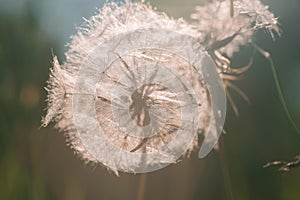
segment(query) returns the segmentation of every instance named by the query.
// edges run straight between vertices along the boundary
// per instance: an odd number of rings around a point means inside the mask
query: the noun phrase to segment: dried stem
[[[141,174],[140,176],[138,189],[137,196],[137,198],[135,199],[140,200],[144,200],[144,198],[146,187],[147,178],[147,174],[143,173],[145,174]]]
[[[234,15],[234,9],[233,0],[230,0],[230,16],[233,17]]]
[[[137,198],[135,199],[140,200],[144,200],[145,192],[146,189],[147,175],[148,174],[144,173],[140,175],[139,186],[137,194]],[[142,150],[144,154],[144,156],[143,156],[141,161],[143,166],[144,168],[145,166],[145,165],[147,158],[145,153],[146,151],[146,146],[143,146]]]
[[[268,163],[263,166],[263,168],[271,167],[275,167],[280,166],[279,171],[288,172],[294,168],[296,168],[300,166],[300,156],[298,156],[294,159],[296,160],[291,162],[281,161],[275,161]]]

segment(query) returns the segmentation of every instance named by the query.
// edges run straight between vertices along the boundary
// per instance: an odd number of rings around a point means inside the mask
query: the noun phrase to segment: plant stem
[[[299,138],[300,138],[300,131],[297,126],[291,115],[289,111],[285,100],[278,80],[278,76],[276,70],[273,60],[271,58],[269,59],[272,70],[273,75],[274,79],[274,80],[276,87],[280,100],[281,103],[288,119],[292,125],[295,129]]]
[[[144,196],[146,188],[147,174],[143,173],[145,174],[142,174],[140,175],[139,186],[137,194],[137,198],[135,199],[140,200],[144,200]]]
[[[269,53],[258,46],[259,45],[253,44],[254,48],[258,50],[270,63],[274,80],[278,95],[279,95],[279,99],[281,104],[282,104],[284,111],[288,119],[292,125],[295,129],[298,137],[300,138],[300,131],[292,117],[289,111],[285,100],[283,95],[281,87],[279,81],[276,69],[273,61]]]
[[[144,200],[145,191],[146,189],[147,175],[146,173],[142,173],[140,176],[138,190],[137,194],[137,198],[135,199],[140,200]],[[142,148],[142,152],[144,153],[141,160],[143,168],[145,168],[146,164],[147,157],[146,150],[146,146],[145,144]]]
[[[226,196],[228,200],[234,200],[234,198],[232,188],[230,175],[228,167],[228,163],[226,157],[225,145],[222,137],[219,143],[220,149],[219,155],[221,166],[223,177],[224,184]]]
[[[233,17],[234,15],[234,9],[233,0],[230,0],[230,16]]]

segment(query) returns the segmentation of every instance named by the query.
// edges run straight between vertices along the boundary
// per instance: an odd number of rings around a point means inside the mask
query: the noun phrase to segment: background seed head
[[[235,52],[238,52],[241,46],[248,44],[252,41],[255,32],[260,29],[266,30],[274,40],[276,34],[280,35],[281,31],[280,30],[278,20],[272,12],[270,12],[267,5],[262,4],[260,0],[237,0],[233,1],[233,12],[231,15],[231,5],[229,0],[227,1],[213,0],[213,1],[202,6],[196,6],[196,12],[190,16],[194,20],[194,24],[198,30],[200,35],[199,40],[208,47],[214,43],[225,39],[237,34],[235,38],[230,43],[219,50],[220,52],[225,54],[229,57],[232,57]]]

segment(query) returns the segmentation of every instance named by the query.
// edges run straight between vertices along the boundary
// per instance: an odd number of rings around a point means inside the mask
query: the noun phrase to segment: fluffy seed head
[[[230,43],[220,49],[220,52],[225,54],[230,57],[235,53],[239,51],[239,47],[247,44],[251,42],[254,33],[259,29],[265,29],[271,36],[274,40],[276,34],[280,34],[279,22],[272,12],[270,12],[267,5],[262,4],[260,0],[234,0],[232,5],[229,0],[222,1],[218,0],[213,0],[212,2],[205,5],[196,7],[196,12],[190,16],[194,20],[194,24],[200,32],[200,40],[208,47],[218,41],[221,41],[234,35],[236,35]],[[233,7],[233,13],[231,13],[231,5]]]
[[[197,127],[196,132],[200,133],[205,132],[211,119],[210,108],[210,101],[203,78],[197,72],[193,71],[192,65],[175,53],[161,49],[144,47],[140,44],[153,44],[157,42],[133,38],[139,48],[125,55],[114,54],[116,61],[105,70],[101,70],[103,66],[97,64],[97,56],[103,53],[110,54],[110,40],[125,34],[137,32],[141,29],[158,30],[164,30],[188,37],[198,38],[198,31],[181,19],[176,20],[169,17],[165,14],[157,11],[145,3],[133,3],[129,2],[124,4],[108,3],[95,15],[79,28],[77,34],[72,37],[66,57],[66,62],[60,65],[56,57],[54,59],[47,88],[48,94],[48,102],[47,113],[43,121],[43,126],[47,126],[51,120],[55,121],[55,126],[67,136],[70,146],[87,162],[101,163],[116,173],[120,169],[124,171],[133,171],[138,165],[143,156],[127,161],[118,161],[127,159],[124,156],[112,161],[102,162],[113,157],[107,146],[101,147],[94,144],[98,137],[89,124],[92,119],[82,119],[80,127],[90,127],[87,135],[80,135],[74,122],[74,112],[79,109],[74,104],[74,97],[87,95],[82,99],[88,99],[95,103],[95,116],[105,135],[113,146],[128,154],[156,152],[174,139],[178,131],[193,127],[192,125],[187,126],[190,120],[182,119],[185,113],[188,119],[194,112],[181,111],[189,107],[180,99],[180,95],[185,95],[187,99],[192,96],[196,99],[195,106],[202,110],[196,117]],[[145,139],[129,134],[127,129],[122,128],[116,117],[123,119],[121,110],[128,110],[129,119],[137,123],[130,132],[137,132],[152,123],[152,131],[157,134]],[[76,85],[76,81],[82,74],[82,66],[86,66],[84,72],[91,70],[93,75],[101,72],[97,84],[90,86],[96,88],[94,93],[87,90],[82,90],[81,86]],[[160,159],[148,157],[146,165],[163,165],[176,162],[176,158],[165,150]],[[190,86],[195,93],[191,91],[175,91],[180,81],[169,82],[165,77],[178,76],[186,80],[186,84]],[[168,73],[168,69],[175,71],[177,75],[160,76],[160,79],[166,80],[170,87],[175,86],[171,89],[162,84],[150,82],[160,75],[157,69],[161,69]],[[166,48],[174,48],[180,52],[179,46],[172,47],[173,43],[178,45],[181,41],[172,41],[172,37],[168,38],[156,38],[166,44]],[[187,153],[199,145],[197,134],[191,141],[184,153]],[[79,102],[82,110],[86,109],[86,102]],[[199,48],[199,61],[203,55],[203,49]],[[102,44],[107,44],[108,48],[101,48]],[[123,49],[121,43],[117,48]],[[159,68],[160,64],[167,67]],[[128,122],[122,125],[127,126]],[[95,139],[90,140],[84,137]],[[91,81],[87,79],[85,83]],[[149,82],[143,83],[147,79]],[[182,150],[178,147],[178,151]]]

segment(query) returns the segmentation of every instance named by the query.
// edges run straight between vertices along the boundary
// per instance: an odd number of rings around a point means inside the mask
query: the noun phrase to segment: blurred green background
[[[118,177],[103,168],[86,165],[66,146],[64,137],[53,128],[39,128],[41,118],[44,114],[46,93],[44,89],[51,64],[51,49],[58,55],[60,62],[64,61],[65,44],[69,41],[68,36],[75,33],[74,26],[82,23],[82,17],[89,18],[104,2],[99,0],[0,0],[0,200],[93,200],[136,199],[140,175],[122,174]],[[262,169],[263,164],[273,160],[291,160],[300,153],[300,141],[284,113],[277,94],[268,61],[257,53],[253,66],[237,84],[250,97],[251,105],[246,104],[238,95],[233,95],[241,114],[237,118],[229,106],[225,127],[227,134],[220,137],[225,150],[221,155],[217,152],[213,152],[203,160],[199,160],[196,152],[189,158],[183,158],[181,162],[147,175],[145,199],[212,200],[234,199],[239,200],[300,200],[300,168],[284,174],[274,169]],[[279,16],[283,33],[282,37],[273,43],[264,32],[257,34],[255,41],[262,47],[271,53],[278,70],[279,78],[290,112],[300,128],[300,22],[300,0],[264,0],[275,14]],[[183,17],[187,19],[194,8],[202,0],[153,0],[151,3],[174,17]],[[234,57],[234,64],[237,66],[246,64],[250,56],[248,47],[244,47],[243,53]]]

